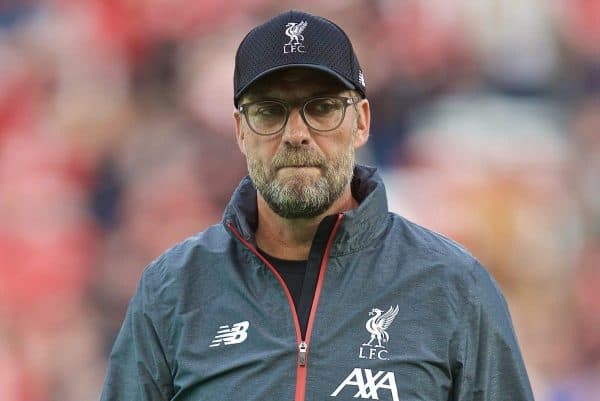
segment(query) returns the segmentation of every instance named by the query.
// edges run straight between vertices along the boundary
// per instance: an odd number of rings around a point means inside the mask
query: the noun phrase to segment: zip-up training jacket
[[[111,354],[101,401],[336,401],[377,400],[406,401],[533,401],[532,393],[504,298],[491,276],[469,253],[452,241],[388,211],[384,185],[374,169],[357,165],[352,183],[353,196],[361,203],[356,209],[325,218],[318,230],[306,271],[317,271],[306,333],[303,338],[290,294],[276,270],[255,250],[254,233],[257,224],[256,191],[248,177],[241,182],[227,207],[222,222],[174,246],[145,269]]]

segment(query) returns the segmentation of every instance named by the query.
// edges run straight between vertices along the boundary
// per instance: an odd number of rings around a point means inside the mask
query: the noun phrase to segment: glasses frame
[[[299,106],[299,112],[304,123],[312,130],[319,132],[329,132],[338,128],[344,120],[347,107],[351,105],[355,105],[362,100],[360,97],[330,96],[326,96],[322,95],[308,98],[294,104],[291,104],[281,99],[271,98],[262,99],[242,104],[238,106],[238,111],[245,116],[246,123],[254,133],[260,136],[272,136],[283,132],[287,124],[292,109],[297,103]],[[342,110],[342,115],[338,124],[332,128],[324,130],[315,128],[307,121],[305,114],[306,105],[310,102],[319,99],[336,99],[342,101],[344,106]],[[257,131],[250,122],[247,111],[249,107],[262,102],[271,102],[279,104],[285,109],[286,113],[285,119],[281,128],[271,133],[262,133]]]

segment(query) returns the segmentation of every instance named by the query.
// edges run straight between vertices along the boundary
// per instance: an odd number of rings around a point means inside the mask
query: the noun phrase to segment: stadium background
[[[246,168],[232,136],[232,76],[234,52],[246,30],[278,11],[299,7],[299,2],[255,0],[101,0],[9,1],[0,1],[0,401],[81,401],[98,399],[107,354],[143,267],[171,244],[219,220],[222,208]],[[406,217],[441,232],[466,245],[492,271],[506,294],[538,401],[600,401],[600,0],[353,0],[343,1],[303,0],[300,7],[338,22],[351,36],[362,62],[373,112],[372,140],[359,159],[380,167],[388,183],[390,207]]]

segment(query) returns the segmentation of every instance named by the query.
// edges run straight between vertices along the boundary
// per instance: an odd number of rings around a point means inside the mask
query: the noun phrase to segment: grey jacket
[[[101,399],[105,401],[224,401],[228,400],[259,401],[387,400],[400,401],[523,401],[534,400],[504,298],[491,276],[466,250],[449,240],[388,211],[384,186],[375,169],[357,166],[351,187],[360,204],[357,209],[325,219],[314,241],[321,256],[312,262],[320,264],[306,335],[303,339],[291,297],[279,275],[254,248],[253,233],[257,223],[255,190],[249,178],[244,179],[234,194],[221,223],[174,246],[145,269],[113,349]]]

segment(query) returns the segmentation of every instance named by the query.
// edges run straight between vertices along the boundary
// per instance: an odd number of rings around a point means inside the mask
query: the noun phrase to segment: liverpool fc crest
[[[389,341],[389,335],[387,330],[392,323],[398,313],[399,309],[398,305],[394,306],[390,306],[386,312],[377,308],[373,308],[369,313],[370,318],[367,321],[365,326],[370,335],[368,342],[362,344],[360,348],[359,357],[365,359],[379,359],[383,360],[387,359],[388,352],[385,344]]]
[[[286,24],[285,34],[289,37],[289,42],[284,45],[284,54],[293,53],[305,53],[306,51],[304,44],[303,46],[304,37],[301,33],[304,31],[308,24],[305,20],[298,23],[292,22]]]

